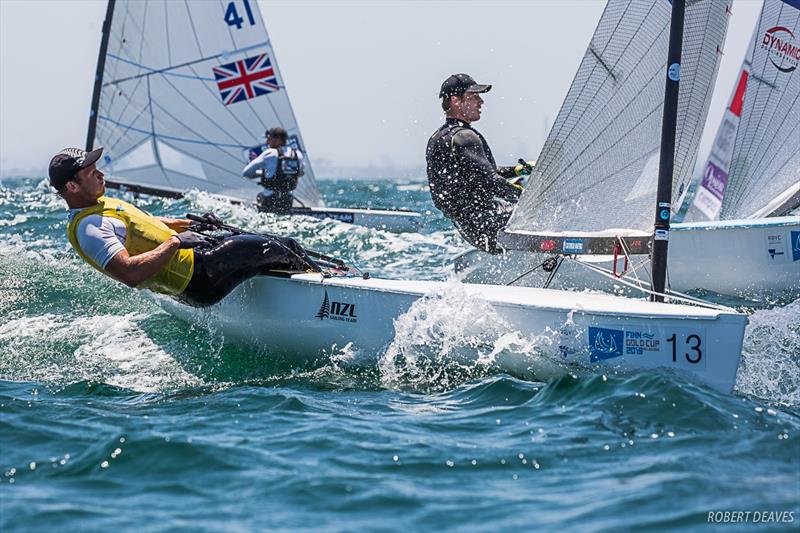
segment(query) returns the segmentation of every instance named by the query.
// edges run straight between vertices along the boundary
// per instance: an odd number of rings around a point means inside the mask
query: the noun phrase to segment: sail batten
[[[528,185],[500,239],[501,243],[512,246],[510,236],[565,232],[598,232],[613,227],[652,232],[652,207],[656,191],[663,106],[671,7],[667,0],[609,0],[541,153]],[[697,0],[687,6],[680,76],[681,82],[672,194],[689,178],[697,156],[697,149],[719,63],[719,52],[726,33],[729,1]]]
[[[254,0],[228,0],[217,2],[180,2],[168,0],[153,0],[146,2],[116,0],[108,30],[107,49],[102,59],[106,69],[99,83],[99,102],[95,116],[94,146],[105,146],[103,165],[110,182],[134,188],[183,194],[194,188],[251,203],[262,188],[255,182],[242,177],[241,172],[252,156],[263,149],[265,129],[278,126],[286,128],[292,147],[306,151],[259,7]],[[299,205],[317,207],[324,206],[310,163],[306,157],[306,170],[294,193]]]

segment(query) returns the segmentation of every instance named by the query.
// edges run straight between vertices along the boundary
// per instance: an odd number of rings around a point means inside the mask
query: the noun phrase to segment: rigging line
[[[637,285],[621,278],[616,278],[607,270],[593,264],[587,263],[574,259],[576,263],[581,265],[588,269],[627,286],[649,295],[660,295],[671,299],[671,300],[698,305],[712,309],[727,311],[734,311],[733,309],[723,305],[710,302],[689,296],[670,289],[668,292],[658,293],[649,289]]]
[[[118,115],[117,119],[121,121],[124,114],[125,114],[134,100],[128,93],[120,91],[119,97],[125,99],[124,106]],[[108,140],[111,144],[108,148],[112,151],[121,140],[122,142],[124,135],[128,132],[122,131],[114,142],[112,141],[110,136]],[[146,111],[146,107],[142,107],[138,112],[133,119],[132,123],[135,123]],[[134,94],[138,94],[139,86],[141,82],[137,82],[137,86],[134,88],[135,92]],[[109,115],[112,110],[112,106],[109,106]]]
[[[601,114],[606,110],[605,106],[618,94],[616,92],[611,95],[609,99],[598,105],[596,102],[596,98],[592,97],[583,108],[578,116],[574,118],[569,112],[566,116],[571,120],[564,119],[564,125],[568,122],[573,122],[572,128],[566,133],[566,137],[569,137],[577,126],[582,120],[588,109],[599,109]],[[649,84],[652,83],[655,76],[660,74],[665,65],[656,65],[657,70],[643,88],[630,100],[632,101],[641,94],[642,90],[649,87]],[[550,162],[545,159],[545,163],[542,169],[542,174],[548,173],[555,161]],[[633,68],[624,79],[619,83],[624,86],[636,72]],[[625,51],[630,45],[642,29],[643,20],[633,35],[630,43],[626,46]],[[636,64],[641,65],[643,56],[647,55],[648,50],[643,49],[636,60]],[[612,124],[609,124],[606,129],[613,126],[613,122],[625,111],[627,106],[625,106],[612,120]],[[654,42],[659,40],[668,26],[668,23],[660,31]],[[589,81],[597,65],[593,65],[592,69],[584,79]],[[584,90],[590,84],[584,83],[579,94],[577,95],[576,100],[580,98]],[[609,80],[607,76],[603,81],[602,86]],[[559,176],[563,175],[563,171],[560,171]],[[560,125],[559,130],[559,135],[562,129]],[[594,96],[601,92],[598,90]],[[562,105],[566,107],[567,101]],[[652,9],[651,5],[648,15]],[[615,63],[614,68],[617,68]]]
[[[239,176],[228,168],[223,167],[202,157],[191,154],[191,157],[219,170],[224,173],[229,174],[238,178]],[[156,140],[168,140],[179,141],[198,144],[202,144],[202,142],[189,139],[183,139],[167,135],[157,134],[153,138]],[[136,128],[131,126],[130,129],[135,132],[145,134],[145,139],[152,137],[151,132],[147,130]],[[122,157],[142,144],[137,142],[132,148],[118,157]],[[111,122],[115,122],[107,117],[100,116],[99,119],[105,120]],[[172,146],[169,143],[165,142],[168,146]],[[177,151],[182,151],[176,148],[175,148]]]
[[[212,141],[188,126],[172,114],[164,107],[157,102],[155,104],[158,109],[180,126],[189,131],[205,142],[197,142],[193,144],[201,144],[213,146],[217,148],[225,154],[235,160],[239,165],[243,162],[236,156],[231,154],[223,149],[227,147],[235,147],[241,149],[245,149],[248,147],[241,145],[232,145],[225,143],[217,143]],[[193,142],[190,140],[185,138],[184,142]],[[181,138],[175,137],[176,141]]]
[[[246,52],[269,44],[268,41],[254,45],[231,51],[224,51],[218,54],[201,58],[176,65],[157,69],[116,56],[108,55],[113,59],[129,63],[147,71],[141,74],[107,82],[103,85],[111,85],[118,84],[142,77],[146,77],[156,74],[165,74],[177,77],[195,78],[184,74],[169,72],[173,70],[220,58],[226,55],[236,54]],[[196,77],[203,81],[216,81],[212,78]]]
[[[559,256],[556,255],[546,259],[543,262],[524,272],[511,281],[503,284],[507,286],[512,285],[524,277],[525,277],[542,267],[543,267],[546,262],[553,258],[557,258]]]
[[[235,165],[237,169],[242,166],[242,161],[235,155],[227,151],[221,146],[198,134],[193,130],[184,124],[181,123],[178,119],[171,115],[167,115],[177,123],[193,133],[204,141],[195,141],[188,139],[182,139],[177,137],[162,135],[161,137],[165,139],[172,137],[172,140],[179,142],[183,142],[196,145],[200,144],[206,146],[212,146],[221,152],[226,156],[233,160],[233,163],[229,163],[232,167]],[[226,168],[226,172],[236,175],[236,173]],[[195,154],[191,154],[196,160],[201,158]],[[159,104],[156,104],[161,110],[168,114]],[[219,164],[224,164],[221,160]],[[210,156],[213,154],[205,154]]]
[[[191,10],[189,7],[188,0],[184,0],[184,5],[186,9],[187,14],[195,41],[197,46],[199,55],[202,57],[203,53],[201,45],[196,29],[191,12]]]
[[[646,14],[640,21],[638,26],[633,33],[611,69],[616,69],[617,65],[633,43],[636,37],[641,31],[645,21],[655,7],[655,3],[652,3]],[[585,105],[578,116],[574,119],[572,127],[565,134],[566,138],[571,135],[577,125],[581,123],[586,111],[591,108],[596,108],[590,104],[595,103],[595,97],[601,92],[599,88],[590,100]],[[614,36],[618,31],[633,0],[629,0],[628,4],[622,12],[607,42],[600,53],[604,54],[609,46],[610,46]],[[588,88],[589,84],[584,82],[579,92],[575,97],[575,101],[581,101],[584,93]],[[641,63],[643,57],[647,54],[648,50],[642,50],[636,62],[637,65]],[[591,79],[596,68],[596,64],[594,64],[584,80]],[[565,121],[559,125],[558,135],[562,133],[563,128],[569,121],[565,120]],[[656,37],[655,42],[659,41],[660,36],[665,32],[666,24]],[[622,82],[623,85],[629,79],[631,74],[629,74]],[[543,173],[549,169],[550,165],[543,167]],[[607,77],[603,81],[601,88],[608,81]],[[577,80],[580,68],[574,79]],[[587,52],[592,51],[590,41],[590,48]],[[602,110],[602,105],[596,107]],[[570,113],[566,116],[573,118]],[[566,100],[563,105],[566,106]],[[588,54],[583,57],[587,58]],[[616,77],[612,78],[616,81]]]
[[[217,129],[226,135],[235,142],[239,142],[235,136],[220,125],[219,122],[214,120],[200,107],[187,97],[185,92],[183,92],[178,88],[167,78],[163,76],[163,79],[178,95],[201,115],[211,124],[215,125]],[[219,102],[215,95],[214,101]],[[219,142],[214,144],[220,144]]]
[[[203,145],[221,146],[226,147],[246,149],[247,147],[243,145],[221,144],[218,145],[209,141],[184,138],[170,135],[160,134],[161,133],[155,135],[156,137],[181,142]],[[151,134],[151,131],[124,124],[102,115],[101,114],[98,118],[121,127],[127,127],[130,131],[134,131],[140,133]]]
[[[556,261],[555,267],[549,274],[544,284],[544,288],[549,288],[557,273],[564,261],[564,257],[560,257]]]
[[[128,128],[114,133],[118,133],[117,139],[113,141],[110,134],[108,141],[112,144],[108,147],[109,153],[112,153],[116,148],[118,144],[124,140],[128,132]],[[142,107],[133,119],[131,125],[135,123],[141,117],[146,114],[146,107]],[[106,115],[98,115],[98,119],[107,119]],[[128,107],[128,104],[126,104],[125,111]],[[138,142],[133,144],[138,146]],[[130,100],[127,102],[130,103]],[[121,115],[119,118],[121,119]]]

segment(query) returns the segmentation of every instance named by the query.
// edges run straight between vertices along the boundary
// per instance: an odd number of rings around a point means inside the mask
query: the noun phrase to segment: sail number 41
[[[244,19],[240,16],[236,6],[236,1],[231,1],[227,6],[224,17],[224,21],[230,26],[236,26],[237,29],[241,29]],[[255,20],[248,0],[242,0],[244,10],[250,25],[255,26]]]

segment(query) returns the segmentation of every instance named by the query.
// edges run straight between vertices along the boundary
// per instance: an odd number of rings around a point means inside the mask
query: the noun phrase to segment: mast
[[[652,256],[652,290],[657,293],[663,293],[665,288],[669,231],[670,226],[671,200],[679,90],[681,52],[684,22],[685,0],[672,0],[672,10],[668,54],[668,64],[663,115],[657,195]],[[655,294],[650,297],[652,301],[663,302],[663,296]]]
[[[113,13],[116,0],[108,0],[106,13],[102,28],[102,36],[96,70],[95,80],[91,105],[89,122],[87,134],[86,147],[87,152],[93,150],[94,139],[96,131],[97,117],[104,73],[105,61],[108,44]]]

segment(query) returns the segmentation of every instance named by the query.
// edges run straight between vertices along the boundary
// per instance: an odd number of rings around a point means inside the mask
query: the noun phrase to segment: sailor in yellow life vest
[[[104,196],[105,190],[104,174],[95,167],[103,148],[89,152],[76,148],[66,148],[53,157],[49,166],[50,184],[65,201],[69,209],[67,232],[70,243],[84,260],[103,273],[129,286],[169,295],[196,306],[210,305],[219,301],[244,280],[270,269],[305,270],[313,263],[299,244],[288,238],[273,238],[256,235],[234,235],[213,241],[202,235],[188,230],[191,221],[153,216],[124,201]]]

